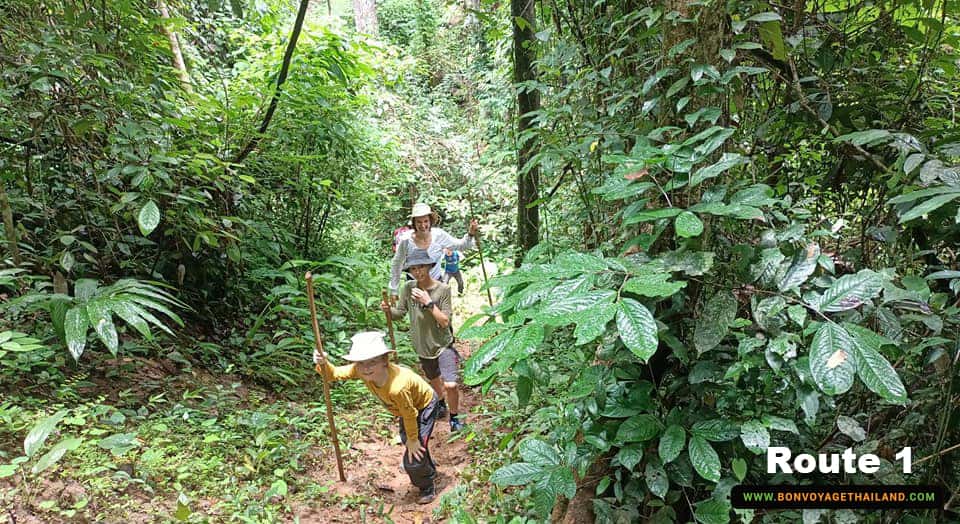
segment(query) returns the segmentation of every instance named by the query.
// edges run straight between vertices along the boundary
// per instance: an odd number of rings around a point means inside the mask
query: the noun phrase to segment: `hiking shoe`
[[[435,485],[431,485],[428,489],[421,489],[420,496],[417,501],[418,504],[428,504],[432,502],[436,499],[436,490]]]
[[[451,433],[460,432],[464,427],[464,423],[456,418],[451,418],[450,423],[450,429]]]

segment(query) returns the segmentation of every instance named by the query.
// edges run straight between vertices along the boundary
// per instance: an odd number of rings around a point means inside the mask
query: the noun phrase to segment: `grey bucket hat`
[[[407,257],[404,266],[404,270],[408,269],[414,266],[425,265],[435,265],[436,261],[429,254],[425,249],[413,249]]]

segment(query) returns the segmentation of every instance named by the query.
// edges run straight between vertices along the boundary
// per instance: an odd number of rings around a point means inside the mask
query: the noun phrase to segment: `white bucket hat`
[[[346,360],[354,362],[366,361],[391,352],[393,351],[387,347],[384,340],[384,333],[379,331],[370,331],[368,332],[359,332],[351,337],[352,345],[349,353],[342,357]]]
[[[417,203],[412,206],[411,218],[431,215],[432,211],[429,205],[424,203]]]

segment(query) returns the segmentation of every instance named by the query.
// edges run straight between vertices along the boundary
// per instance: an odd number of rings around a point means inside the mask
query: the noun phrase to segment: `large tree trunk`
[[[538,199],[539,167],[535,164],[530,164],[530,160],[535,156],[538,148],[537,138],[527,136],[527,131],[533,127],[531,112],[536,111],[540,108],[540,99],[538,90],[523,87],[518,89],[517,99],[518,113],[517,135],[519,137],[518,149],[518,245],[520,251],[514,263],[519,266],[525,253],[538,243],[540,219],[538,206],[530,205]],[[536,76],[533,66],[535,55],[534,43],[535,13],[534,0],[511,0],[514,44],[514,82],[519,83],[535,80]],[[515,22],[521,18],[526,22],[522,27]]]
[[[353,9],[356,29],[359,33],[363,33],[371,35],[378,35],[378,26],[375,0],[353,0]]]
[[[164,0],[158,0],[158,9],[163,20],[161,26],[163,31],[169,40],[173,57],[173,66],[178,72],[181,84],[185,92],[192,93],[192,86],[189,75],[184,62],[178,35],[167,26],[170,16],[168,9]]]

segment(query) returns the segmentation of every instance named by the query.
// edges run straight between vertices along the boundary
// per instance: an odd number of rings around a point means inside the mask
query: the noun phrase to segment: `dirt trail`
[[[462,471],[471,461],[468,447],[462,437],[451,437],[448,419],[438,421],[430,441],[429,448],[438,468],[438,496],[431,504],[418,505],[419,490],[411,485],[401,463],[404,448],[395,437],[398,430],[395,424],[375,426],[369,431],[370,437],[344,450],[347,483],[334,482],[331,490],[343,500],[351,500],[357,503],[321,507],[303,508],[295,512],[301,523],[356,523],[363,518],[368,522],[394,522],[398,524],[427,524],[433,522],[433,510],[439,506],[442,496],[456,488]],[[475,274],[467,274],[467,289],[462,297],[456,296],[456,283],[452,281],[454,297],[454,321],[456,327],[486,305],[486,293],[479,291],[479,267]],[[477,390],[461,386],[461,419],[471,425],[475,420],[471,413],[482,401]],[[317,480],[337,479],[336,465],[332,456],[310,474]],[[469,341],[457,340],[456,347],[464,361],[473,352],[473,346]],[[361,518],[359,506],[364,504],[364,514]],[[390,433],[391,439],[383,438],[383,433]]]

